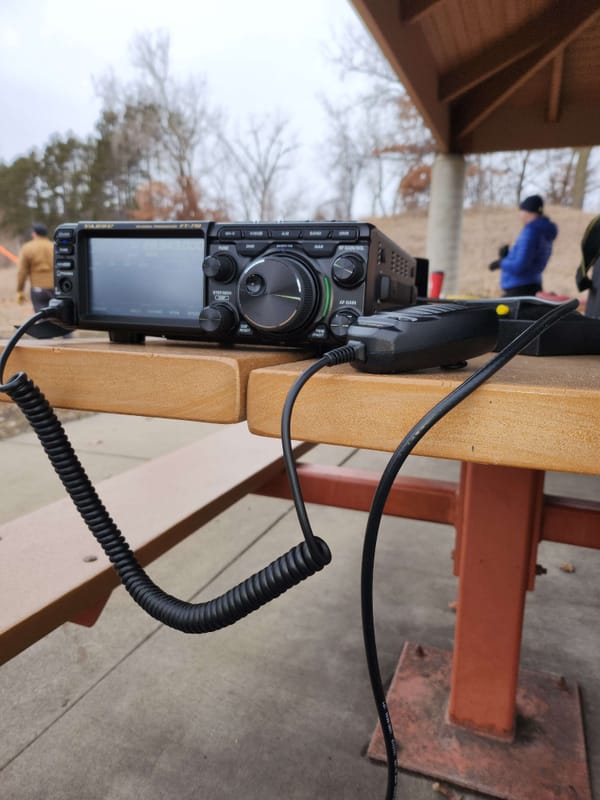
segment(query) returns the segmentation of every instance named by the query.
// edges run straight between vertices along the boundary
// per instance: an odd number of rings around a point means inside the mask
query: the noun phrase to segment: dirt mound
[[[465,210],[463,224],[459,284],[458,291],[463,294],[494,296],[499,294],[499,272],[489,272],[487,265],[497,257],[497,250],[500,245],[513,243],[522,227],[516,209],[501,207],[485,207]],[[574,275],[580,259],[580,244],[582,236],[589,222],[597,213],[551,206],[546,209],[547,215],[558,225],[559,231],[551,259],[544,273],[544,291],[562,295],[577,296]],[[412,212],[396,216],[371,220],[385,233],[411,254],[417,256],[426,256],[427,212]]]
[[[521,226],[518,213],[515,209],[503,207],[484,207],[465,210],[463,221],[459,293],[489,296],[499,295],[499,272],[490,273],[486,266],[497,257],[498,247],[505,243],[511,244],[518,234]],[[574,296],[576,292],[574,274],[580,259],[580,244],[582,236],[589,222],[597,214],[555,206],[549,206],[546,213],[558,225],[559,231],[551,259],[544,274],[544,289],[560,295]],[[427,214],[424,210],[388,217],[372,219],[375,224],[409,253],[416,256],[426,256]],[[18,306],[15,299],[16,264],[0,265],[0,337],[7,337],[16,325],[23,321],[32,313],[29,304]]]
[[[520,230],[518,214],[514,209],[500,207],[471,209],[464,212],[459,292],[467,295],[497,296],[499,292],[499,273],[490,273],[486,266],[497,257],[497,249],[503,243],[513,243]],[[559,207],[549,207],[546,212],[559,226],[559,233],[550,262],[545,272],[544,288],[557,294],[576,296],[574,273],[580,258],[580,242],[586,227],[595,214]],[[397,216],[370,220],[409,253],[416,256],[426,256],[427,215],[425,211],[405,213]],[[0,338],[7,338],[33,311],[29,303],[19,306],[15,300],[16,265],[3,258],[0,264]],[[27,429],[27,424],[16,407],[0,403],[0,440]],[[61,411],[61,419],[75,418],[83,413]]]

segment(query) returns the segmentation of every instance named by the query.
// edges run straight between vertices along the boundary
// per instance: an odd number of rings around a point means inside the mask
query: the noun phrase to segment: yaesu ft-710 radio
[[[148,335],[183,339],[325,349],[343,343],[348,328],[358,316],[415,304],[417,296],[427,294],[427,261],[410,256],[372,224],[361,222],[228,223],[178,222],[79,222],[59,225],[55,233],[55,295],[72,309],[71,327],[109,332],[112,341],[139,343]]]

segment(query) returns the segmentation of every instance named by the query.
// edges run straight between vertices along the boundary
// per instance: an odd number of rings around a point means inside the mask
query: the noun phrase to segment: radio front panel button
[[[244,230],[244,234],[245,238],[250,239],[265,239],[269,238],[269,230],[265,228],[249,228]]]
[[[273,239],[278,241],[293,240],[300,238],[301,230],[298,228],[274,228],[271,232]]]
[[[336,251],[337,245],[335,242],[327,241],[317,241],[313,242],[302,242],[302,248],[307,255],[318,258],[332,257]]]
[[[317,240],[321,240],[329,238],[331,231],[329,228],[307,228],[302,231],[302,238],[310,241]]]
[[[391,296],[391,280],[390,276],[386,275],[380,275],[378,282],[378,297],[377,295],[378,302],[386,302],[390,300]]]
[[[268,241],[244,241],[236,243],[236,250],[239,255],[252,257],[260,255],[267,247],[269,243]]]
[[[55,233],[55,241],[72,241],[74,238],[74,231],[70,229],[63,229],[59,228]]]
[[[336,239],[346,241],[355,241],[358,237],[358,230],[354,227],[349,227],[347,228],[336,228],[333,234]]]
[[[61,259],[55,261],[55,268],[62,270],[73,270],[74,266],[74,262],[73,259]]]
[[[68,255],[72,255],[74,251],[73,245],[61,245],[56,245],[56,254],[65,256]]]
[[[219,238],[226,240],[237,239],[242,238],[242,234],[241,229],[237,228],[222,228],[219,233]]]

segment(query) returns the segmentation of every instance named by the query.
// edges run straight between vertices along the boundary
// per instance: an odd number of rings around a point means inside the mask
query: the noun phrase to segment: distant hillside
[[[502,243],[513,243],[520,229],[518,211],[504,207],[485,207],[466,210],[463,222],[461,264],[459,292],[485,296],[499,295],[499,273],[490,273],[486,266],[497,257],[497,250]],[[545,272],[544,289],[559,294],[575,296],[574,274],[580,259],[580,242],[586,227],[596,213],[579,211],[560,207],[548,207],[547,214],[559,227],[559,233],[551,260]],[[427,216],[425,210],[370,220],[413,256],[426,256]],[[0,255],[0,335],[7,335],[14,323],[25,320],[30,311],[29,305],[17,306],[15,300],[16,266],[5,257]],[[14,252],[18,249],[14,242],[0,242]]]
[[[512,244],[521,228],[517,210],[504,207],[485,207],[465,210],[463,221],[459,293],[492,296],[499,294],[499,272],[492,273],[487,268],[488,264],[496,258],[498,247],[505,243]],[[554,247],[553,254],[545,272],[544,290],[572,296],[577,295],[573,276],[581,256],[580,245],[582,236],[589,222],[598,212],[586,212],[550,205],[545,213],[559,226],[559,234]],[[424,211],[407,213],[392,217],[371,219],[378,227],[412,255],[426,256],[427,215]]]

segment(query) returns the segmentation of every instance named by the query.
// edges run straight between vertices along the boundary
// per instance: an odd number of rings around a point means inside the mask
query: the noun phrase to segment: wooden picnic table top
[[[244,420],[246,415],[246,391],[249,374],[254,369],[306,357],[301,351],[238,347],[225,348],[210,344],[171,341],[158,338],[148,338],[143,345],[112,344],[104,335],[93,337],[75,337],[67,339],[28,339],[19,343],[7,364],[5,380],[18,371],[25,371],[55,408],[62,408],[223,423],[232,423]],[[0,400],[9,400],[6,395],[0,394]]]
[[[291,384],[313,360],[295,350],[232,347],[225,348],[207,344],[150,339],[143,345],[114,344],[101,337],[60,340],[29,340],[18,345],[8,363],[6,376],[24,369],[55,407],[227,423],[247,419],[250,430],[258,435],[279,436],[282,407]],[[519,355],[436,425],[414,450],[417,454],[482,463],[591,474],[600,474],[600,356],[531,357]],[[360,372],[348,364],[322,370],[304,386],[293,411],[292,432],[295,439],[392,452],[413,424],[490,356],[472,359],[465,368],[451,371],[431,370],[413,374],[375,375]]]
[[[439,422],[414,449],[416,454],[481,463],[591,474],[600,474],[600,356],[531,357],[519,355]],[[322,369],[304,386],[294,408],[291,433],[296,439],[392,452],[413,425],[439,401],[490,357],[483,356],[472,360],[465,368],[451,371],[431,370],[416,374],[374,375],[360,372],[348,364]],[[277,437],[282,406],[290,387],[309,362],[297,361],[252,370],[248,390],[247,419],[251,432]]]

